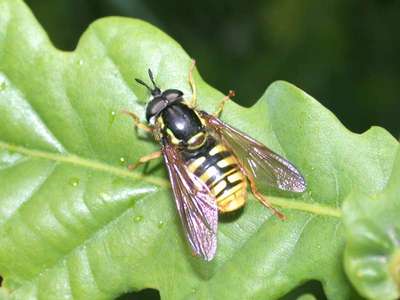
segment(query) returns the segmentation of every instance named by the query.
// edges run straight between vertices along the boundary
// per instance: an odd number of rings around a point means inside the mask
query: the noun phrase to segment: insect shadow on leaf
[[[149,288],[136,292],[131,292],[123,294],[116,298],[116,300],[159,300],[161,299],[159,291],[155,289]]]
[[[219,221],[222,223],[229,223],[234,222],[241,217],[241,216],[244,212],[245,208],[245,206],[242,207],[234,211],[222,214],[219,215]]]
[[[315,299],[322,300],[328,300],[324,292],[321,282],[317,280],[310,280],[295,288],[284,296],[279,299],[280,300],[288,300],[297,299],[301,296],[306,294],[311,295],[315,297]]]
[[[160,170],[160,169],[164,169],[164,166],[162,161],[161,160],[156,163],[157,164],[152,164],[149,162],[148,162],[144,165],[143,172],[141,172],[145,175],[151,174]]]

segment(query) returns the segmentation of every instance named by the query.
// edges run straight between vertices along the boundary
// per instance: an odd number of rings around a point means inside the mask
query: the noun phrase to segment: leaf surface
[[[343,200],[356,187],[368,193],[376,193],[384,188],[392,169],[398,142],[383,129],[375,127],[361,135],[349,132],[331,113],[303,91],[285,82],[274,82],[252,108],[243,108],[231,102],[226,107],[222,119],[264,143],[290,160],[302,171],[308,183],[308,192],[298,197],[288,194],[265,191],[272,203],[281,208],[288,218],[287,222],[280,222],[251,197],[244,211],[234,216],[221,218],[218,236],[218,252],[214,261],[207,263],[191,256],[182,231],[162,161],[154,162],[145,170],[127,171],[127,164],[159,148],[148,136],[135,130],[130,119],[118,113],[125,108],[142,116],[148,96],[145,89],[135,83],[134,78],[146,79],[147,68],[153,69],[157,83],[163,88],[180,88],[188,98],[192,94],[187,81],[191,60],[178,44],[159,30],[142,21],[122,18],[106,18],[93,23],[84,33],[75,52],[63,52],[55,49],[26,6],[20,0],[0,0],[0,273],[4,279],[2,294],[7,293],[11,299],[112,299],[127,291],[148,288],[159,289],[162,299],[277,299],[306,281],[320,280],[329,299],[354,299],[354,292],[344,274],[341,260],[344,238],[340,207]],[[199,108],[213,112],[223,95],[205,83],[196,71]]]

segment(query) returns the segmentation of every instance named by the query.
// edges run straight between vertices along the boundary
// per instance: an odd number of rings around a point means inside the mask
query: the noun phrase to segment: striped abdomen
[[[233,211],[243,206],[246,200],[246,179],[239,167],[238,161],[232,152],[214,138],[208,135],[208,141],[198,150],[192,153],[185,151],[183,156],[190,171],[200,178],[205,183],[216,198],[218,207],[221,212],[226,212]]]

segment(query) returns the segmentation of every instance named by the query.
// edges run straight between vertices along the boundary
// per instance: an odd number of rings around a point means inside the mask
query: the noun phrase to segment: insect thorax
[[[157,123],[161,129],[161,133],[169,139],[170,143],[181,146],[189,150],[193,149],[197,149],[202,146],[205,142],[207,135],[205,128],[198,114],[192,109],[183,103],[176,103],[164,109],[157,119]]]

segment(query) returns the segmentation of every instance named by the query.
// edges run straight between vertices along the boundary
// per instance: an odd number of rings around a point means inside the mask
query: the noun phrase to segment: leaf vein
[[[19,146],[13,145],[0,141],[0,148],[6,149],[10,151],[14,151],[25,155],[59,162],[68,163],[112,174],[116,176],[138,180],[150,183],[163,188],[171,188],[168,180],[158,177],[147,175],[141,173],[133,172],[97,161],[83,158],[75,155],[65,155],[37,150],[29,149]],[[275,205],[285,208],[309,212],[318,215],[324,215],[339,218],[341,217],[341,210],[335,207],[325,206],[314,203],[308,203],[306,202],[289,200],[285,198],[270,197],[270,202]]]

